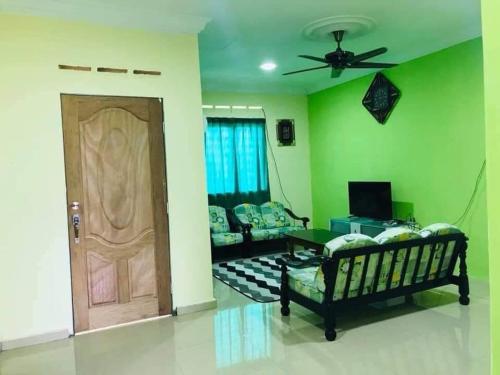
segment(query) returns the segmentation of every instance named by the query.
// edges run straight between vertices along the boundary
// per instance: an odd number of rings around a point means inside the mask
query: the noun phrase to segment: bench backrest
[[[466,249],[466,236],[461,233],[432,236],[426,238],[364,247],[356,249],[344,250],[335,252],[329,260],[323,263],[323,272],[325,276],[325,299],[331,294],[334,301],[372,296],[385,292],[396,295],[403,295],[405,291],[410,293],[449,283],[449,279],[453,274],[459,254]]]

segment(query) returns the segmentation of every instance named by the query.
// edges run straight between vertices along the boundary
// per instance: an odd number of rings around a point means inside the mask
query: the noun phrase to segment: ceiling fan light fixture
[[[264,71],[269,72],[273,71],[277,68],[277,64],[275,62],[269,61],[265,61],[267,62],[263,62],[260,66],[260,69]]]

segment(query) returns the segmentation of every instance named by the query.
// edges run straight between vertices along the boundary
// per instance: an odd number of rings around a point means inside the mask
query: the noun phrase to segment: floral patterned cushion
[[[376,236],[374,239],[378,244],[390,243],[409,240],[423,238],[419,233],[407,228],[401,227],[397,227],[399,228],[394,228],[388,229]]]
[[[324,295],[324,291],[319,290],[315,285],[314,280],[318,267],[309,267],[311,268],[297,269],[293,269],[293,268],[288,271],[288,284],[291,289],[298,293],[319,303],[323,302]]]
[[[264,229],[267,227],[265,222],[262,216],[261,211],[259,206],[251,204],[245,204],[247,203],[236,206],[233,210],[235,214],[242,223],[246,224],[250,224],[255,229]]]
[[[223,207],[215,206],[209,206],[209,213],[210,227],[211,233],[216,233],[214,234],[221,233],[230,232],[230,227],[227,218],[225,209]]]
[[[334,239],[325,244],[323,255],[327,256],[331,256],[336,251],[351,249],[367,246],[374,245],[378,244],[372,238],[366,235],[353,233],[341,236]]]
[[[422,229],[419,233],[423,238],[427,237],[431,235],[442,235],[456,233],[461,233],[461,230],[457,227],[453,225],[444,223],[436,223],[428,226]]]
[[[269,229],[251,229],[252,240],[254,241],[258,241],[276,239],[281,238],[282,236],[277,228],[271,228]]]
[[[432,245],[425,245],[419,265],[417,262],[419,247],[417,246],[410,249],[410,256],[404,280],[401,280],[403,265],[408,249],[404,248],[398,251],[393,276],[389,284],[390,289],[398,287],[402,281],[404,286],[411,285],[413,276],[416,270],[416,283],[423,282],[431,252]],[[291,288],[301,294],[318,302],[322,302],[323,295],[325,290],[324,277],[321,267],[312,267],[305,270],[294,270],[289,272],[289,284]],[[361,295],[370,294],[374,288],[374,281],[376,269],[381,254],[375,253],[368,257],[364,255],[355,256],[351,281],[347,298],[358,297],[362,272],[366,261],[368,260],[367,273],[363,289]],[[449,270],[451,259],[456,242],[451,240],[447,245],[443,243],[437,243],[434,259],[432,259],[429,280],[445,276]],[[350,249],[367,246],[376,245],[376,240],[364,235],[350,234],[330,241],[325,247],[324,255],[331,255],[336,251]],[[350,265],[349,258],[342,258],[339,263],[333,296],[334,301],[343,298],[345,288]],[[398,230],[389,230],[376,237],[382,243],[386,243],[421,238],[420,234],[405,228],[393,228]],[[377,292],[386,290],[390,268],[395,251],[385,252],[377,287]],[[443,263],[440,274],[437,274],[441,257],[443,251],[445,251]],[[454,228],[435,226],[433,230],[456,230]],[[311,284],[311,276],[314,272],[314,276]]]
[[[268,202],[260,205],[262,216],[266,224],[267,228],[287,227],[292,225],[291,221],[283,206],[280,202]]]
[[[211,235],[212,237],[213,242],[216,247],[220,246],[224,246],[236,244],[244,242],[243,241],[243,237],[241,233],[216,233]]]
[[[403,286],[411,285],[413,276],[416,271],[417,274],[415,282],[418,283],[423,282],[432,249],[432,245],[426,245],[423,249],[422,257],[418,265],[417,260],[419,251],[419,247],[417,246],[410,249],[409,261],[403,282]],[[455,241],[450,241],[447,246],[441,242],[436,244],[436,249],[432,261],[428,280],[445,277],[448,271],[455,246]],[[401,281],[403,265],[408,249],[400,249],[398,253],[392,279],[389,286],[391,289],[399,286]],[[385,254],[383,261],[377,291],[383,291],[387,289],[387,281],[394,252],[392,251]],[[370,276],[366,278],[370,285],[367,291],[371,291],[373,284],[372,280],[374,276],[376,265],[379,255],[375,255],[370,260],[369,269]],[[445,251],[443,263],[440,274],[437,274],[441,257],[443,251]]]
[[[429,279],[433,279],[446,276],[451,260],[452,255],[456,242],[454,241],[450,241],[446,249],[444,250],[445,244],[441,243],[437,245],[429,276]],[[435,223],[424,228],[418,233],[424,238],[435,235],[443,235],[457,233],[462,233],[462,231],[457,227],[453,225],[445,223]],[[427,264],[430,254],[430,249],[425,249],[424,252],[422,263]],[[446,251],[443,262],[441,272],[438,276],[437,274],[440,259],[443,251]],[[420,278],[423,278],[424,274],[421,269],[419,273]]]
[[[352,249],[368,246],[378,245],[371,237],[361,234],[348,234],[336,238],[326,244],[323,255],[330,256],[336,251]],[[341,259],[340,262],[335,285],[334,300],[338,299],[342,297],[345,286],[347,275],[349,268],[349,259]],[[363,263],[362,260],[365,256],[355,257],[355,262],[353,272],[353,276],[350,287],[350,291],[357,291],[360,281]],[[317,288],[322,291],[325,291],[324,275],[321,267],[318,267],[314,281]]]
[[[336,280],[333,299],[336,300],[342,299],[344,292],[347,280],[347,274],[349,270],[349,259],[343,257],[340,262]],[[361,279],[361,275],[363,268],[365,260],[365,256],[359,256],[355,258],[353,272],[348,294],[348,298],[350,298],[357,295],[359,290]],[[370,289],[371,285],[371,280],[368,274],[366,279],[363,293],[367,293]],[[316,283],[322,286],[324,289],[324,279]],[[370,267],[368,271],[370,273]]]

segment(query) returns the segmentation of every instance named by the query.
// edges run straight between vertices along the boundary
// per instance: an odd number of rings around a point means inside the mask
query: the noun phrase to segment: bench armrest
[[[241,233],[244,235],[250,235],[251,229],[252,228],[251,224],[242,223],[238,217],[230,210],[229,209],[225,211],[232,231],[236,231]]]
[[[307,228],[307,223],[311,221],[310,220],[308,217],[300,217],[297,215],[291,210],[287,208],[285,208],[285,210],[289,216],[293,218],[294,220],[298,220],[302,221],[302,225],[303,225],[306,230]]]

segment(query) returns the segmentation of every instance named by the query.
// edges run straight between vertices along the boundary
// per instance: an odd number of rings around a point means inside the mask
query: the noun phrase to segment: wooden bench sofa
[[[469,305],[469,287],[466,262],[467,237],[456,229],[442,229],[429,234],[425,238],[414,236],[402,241],[389,241],[382,244],[372,241],[360,242],[358,247],[348,244],[339,250],[329,253],[327,247],[323,255],[303,261],[293,259],[281,262],[281,312],[285,317],[290,314],[290,300],[315,312],[324,318],[326,340],[333,341],[336,337],[336,309],[346,305],[371,303],[401,296],[410,296],[414,293],[450,284],[458,285],[460,305]],[[458,276],[455,273],[455,265],[459,262]],[[342,242],[342,237],[333,241]]]

